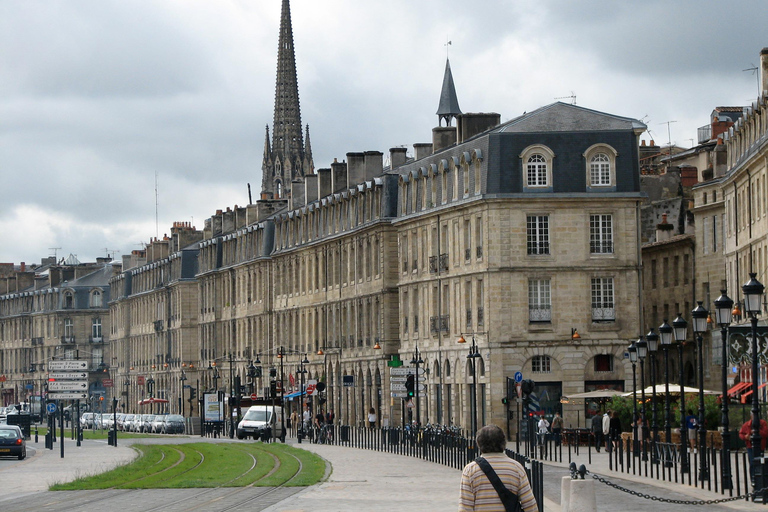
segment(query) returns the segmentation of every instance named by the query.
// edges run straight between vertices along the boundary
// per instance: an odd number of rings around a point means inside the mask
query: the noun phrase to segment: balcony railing
[[[529,322],[551,322],[551,306],[539,306],[535,307],[529,307]]]
[[[592,322],[609,322],[615,320],[615,308],[596,308],[592,307]]]
[[[609,254],[614,252],[614,246],[612,241],[590,241],[590,252],[593,254]]]
[[[448,270],[449,255],[446,253],[439,255],[439,263],[440,271],[443,272],[447,272]]]
[[[429,259],[429,273],[437,273],[438,260],[438,256],[430,256]]]
[[[65,335],[61,337],[61,343],[64,344],[73,344],[77,341],[76,340],[74,335]]]
[[[430,317],[430,333],[437,334],[438,332],[449,333],[449,315],[443,315],[441,316],[436,316]]]
[[[448,268],[449,254],[445,253],[438,256],[430,256],[429,261],[429,273],[437,273],[439,268],[439,272],[447,272]]]
[[[472,253],[471,248],[466,248],[465,251],[465,260],[467,260],[467,261],[471,259],[471,255]]]
[[[103,343],[103,336],[90,336],[89,340],[91,344],[92,343]]]
[[[33,346],[38,345],[43,345],[44,343],[44,338],[42,337],[33,337],[32,340],[32,344]]]
[[[478,327],[482,327],[484,324],[484,308],[480,306],[477,310],[477,323]]]
[[[476,252],[477,258],[482,258],[483,256],[483,248],[482,246],[478,246],[476,249]]]
[[[466,312],[466,327],[471,328],[472,324],[472,311],[471,309],[467,309]]]

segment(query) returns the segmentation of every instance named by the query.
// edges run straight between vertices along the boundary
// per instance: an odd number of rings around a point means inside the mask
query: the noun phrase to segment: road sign
[[[391,383],[390,387],[391,391],[406,391],[406,387],[404,383]],[[426,390],[426,386],[424,384],[420,383],[418,385],[418,390],[421,392]]]
[[[307,383],[306,391],[307,395],[311,396],[315,393],[316,389],[317,381],[315,380],[308,380]]]
[[[390,382],[406,382],[408,378],[407,376],[391,376],[390,378]]]
[[[138,376],[137,377],[137,385],[144,386],[145,384],[145,377],[146,376],[140,375]]]
[[[390,376],[406,376],[412,374],[416,374],[416,367],[400,367],[398,368],[390,368]],[[418,375],[422,375],[426,372],[423,367],[418,368]]]
[[[391,397],[394,398],[408,398],[408,396],[406,392],[391,392]]]
[[[68,371],[87,370],[88,366],[88,361],[80,360],[56,360],[48,362],[48,369],[55,371]]]
[[[46,406],[46,410],[48,413],[49,414],[53,414],[56,412],[57,408],[56,404],[54,403],[48,403]]]
[[[256,400],[258,399],[258,395],[255,393],[254,393],[250,395],[251,400],[257,401]]]
[[[88,372],[50,372],[48,375],[49,380],[86,380],[88,379]]]
[[[103,378],[102,383],[105,388],[109,388],[113,387],[113,379],[104,379]]]
[[[48,387],[49,391],[87,391],[88,387],[88,381],[48,381]]]
[[[522,382],[523,378],[523,376],[522,372],[518,371],[514,373],[514,381],[518,383]]]
[[[59,392],[57,393],[48,393],[47,398],[53,400],[68,400],[87,399],[88,395],[87,393],[69,392]]]
[[[352,375],[343,375],[343,387],[354,387],[354,376]]]

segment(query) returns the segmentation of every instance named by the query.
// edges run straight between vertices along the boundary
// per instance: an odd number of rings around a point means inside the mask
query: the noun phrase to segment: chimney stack
[[[761,91],[761,95],[768,93],[768,47],[761,49],[760,55],[760,59],[761,85],[762,83]]]
[[[404,165],[407,159],[407,149],[402,147],[397,147],[395,148],[390,148],[390,169],[395,169],[400,166]]]

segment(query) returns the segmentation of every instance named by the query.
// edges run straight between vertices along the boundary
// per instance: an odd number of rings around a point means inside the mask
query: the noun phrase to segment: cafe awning
[[[164,399],[156,398],[146,398],[148,399],[139,400],[138,405],[144,405],[157,403],[161,404],[168,403],[168,400]]]
[[[745,388],[749,387],[750,383],[746,382],[742,382],[737,384],[728,390],[727,394],[730,396],[743,392]]]

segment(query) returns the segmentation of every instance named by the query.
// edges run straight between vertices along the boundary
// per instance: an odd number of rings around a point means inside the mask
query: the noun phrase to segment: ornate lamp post
[[[647,462],[646,440],[644,436],[644,430],[646,423],[646,409],[645,390],[644,367],[644,362],[648,354],[648,345],[642,336],[636,341],[637,357],[640,362],[641,386],[641,413],[642,425],[639,434],[643,438],[640,447],[642,454],[642,460]]]
[[[300,361],[299,366],[296,372],[300,377],[300,388],[299,390],[300,404],[302,404],[301,411],[303,417],[304,391],[304,376],[307,372],[305,365],[307,363],[309,363],[305,355],[304,359]],[[304,436],[303,423],[303,419],[301,419],[297,434],[298,443],[301,443]],[[281,361],[282,364],[282,358]]]
[[[744,310],[750,316],[751,326],[751,349],[752,359],[751,363],[752,383],[752,404],[751,419],[752,431],[750,439],[752,447],[752,458],[762,457],[763,454],[759,429],[760,422],[759,413],[758,386],[759,382],[758,363],[757,322],[757,317],[762,311],[762,298],[764,291],[764,287],[756,278],[756,273],[751,272],[749,281],[741,287],[744,297]]]
[[[733,489],[732,481],[730,455],[730,439],[727,373],[728,363],[727,330],[732,321],[734,301],[728,297],[725,290],[721,290],[721,296],[714,301],[716,322],[721,327],[721,384],[722,388],[721,411],[722,438],[721,457],[721,480],[723,489]]]
[[[684,381],[684,373],[683,350],[687,335],[687,322],[678,312],[678,316],[672,322],[674,338],[678,349],[679,361],[679,383],[680,391],[679,395],[680,403],[680,429],[681,451],[681,474],[690,473],[688,454],[688,442],[687,429],[685,423],[685,404]]]
[[[418,347],[416,345],[413,359],[411,360],[411,364],[414,364],[416,369],[415,378],[415,384],[414,389],[415,393],[416,421],[417,424],[420,428],[420,411],[419,388],[419,366],[425,363],[422,359]]]
[[[709,475],[708,460],[706,448],[706,437],[704,391],[703,347],[703,338],[702,334],[707,331],[707,320],[709,313],[703,306],[701,301],[697,301],[697,307],[692,310],[693,325],[693,329],[697,339],[698,357],[699,402],[698,432],[699,466],[699,473],[698,480],[703,481],[709,479]]]
[[[470,361],[473,381],[472,400],[472,416],[471,431],[473,434],[477,432],[478,428],[477,413],[477,372],[475,359],[480,356],[479,350],[473,335],[472,337],[472,343],[469,349],[469,353],[466,357]],[[457,342],[460,343],[466,343],[466,341],[462,335]]]
[[[651,369],[652,396],[652,422],[651,426],[652,438],[651,438],[654,445],[658,442],[657,405],[656,400],[656,356],[659,344],[659,335],[655,333],[652,327],[646,336],[646,337],[650,359]],[[652,452],[652,463],[658,463],[657,450],[653,449]]]
[[[637,348],[634,341],[628,348],[629,359],[632,365],[633,389],[633,426],[632,424],[633,432],[633,457],[638,455],[638,446],[637,441],[638,441],[637,418],[637,400],[636,377],[636,364],[638,359]]]
[[[663,323],[659,328],[661,344],[664,354],[665,405],[665,418],[664,422],[665,438],[665,443],[671,443],[671,414],[669,384],[669,348],[671,344],[673,329],[668,323],[665,318]],[[673,463],[668,457],[665,457],[664,467],[672,467]]]

